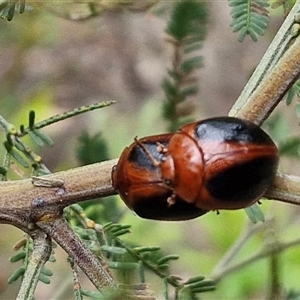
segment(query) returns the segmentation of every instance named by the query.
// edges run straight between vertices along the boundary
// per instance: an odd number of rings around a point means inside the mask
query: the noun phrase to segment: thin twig
[[[39,280],[39,275],[44,265],[48,260],[51,254],[52,249],[51,240],[42,230],[36,228],[31,234],[32,239],[34,244],[33,251],[26,269],[22,283],[18,294],[16,300],[22,300],[33,299],[35,289]]]
[[[68,260],[70,264],[72,271],[73,286],[75,297],[76,300],[80,299],[81,300],[83,299],[81,292],[81,286],[79,278],[79,270],[77,265],[72,257],[69,257]]]
[[[268,72],[273,69],[274,65],[278,62],[279,58],[282,56],[288,45],[294,38],[294,36],[291,31],[295,19],[295,15],[300,12],[300,1],[296,1],[292,9],[286,18],[275,36],[256,69],[247,83],[238,99],[235,103],[231,110],[231,115],[236,115],[237,113],[247,101],[253,92],[257,87]]]
[[[282,99],[286,92],[299,77],[300,73],[300,38],[296,38],[294,42],[274,67],[271,72],[269,72],[262,82],[252,94],[244,105],[238,109],[232,109],[228,115],[239,117],[248,120],[260,126],[267,118]]]
[[[300,43],[299,38],[295,38],[294,34],[292,33],[291,28],[294,23],[295,15],[300,12],[300,0],[297,0],[293,8],[282,25],[270,46],[238,99],[230,111],[228,115],[238,117],[249,120],[256,124],[261,125],[270,114],[284,96],[289,87],[298,79],[300,72]],[[287,46],[293,40],[295,41],[284,54]]]
[[[252,256],[240,262],[233,265],[228,266],[227,268],[219,269],[219,272],[214,272],[213,276],[210,276],[216,283],[229,274],[235,272],[235,271],[243,268],[259,260],[269,256],[275,253],[279,253],[292,247],[300,244],[300,238],[299,238],[292,241],[284,243],[278,243],[276,248],[269,247],[265,247],[264,249]]]
[[[94,285],[99,290],[106,286],[115,287],[115,284],[113,279],[107,268],[102,263],[97,256],[90,251],[83,243],[70,227],[63,217],[59,217],[52,220],[48,220],[47,218],[36,223],[38,227],[48,234],[70,255],[81,269]]]
[[[246,228],[245,229],[235,241],[235,242],[230,248],[227,253],[224,254],[222,258],[214,268],[210,276],[211,278],[215,278],[215,274],[219,274],[222,270],[227,268],[230,264],[236,257],[239,252],[249,239],[252,236],[258,232],[263,230],[267,227],[271,220],[267,220],[267,221],[262,223],[258,223],[253,226],[246,226]]]
[[[105,101],[88,105],[86,105],[79,107],[67,112],[60,114],[58,114],[40,122],[34,124],[32,128],[26,127],[28,128],[24,128],[24,130],[22,134],[27,133],[32,130],[40,129],[44,127],[64,120],[78,115],[84,113],[97,109],[105,107],[115,103],[117,101],[110,100],[112,101]]]
[[[272,188],[267,191],[264,196],[270,199],[297,205],[300,205],[300,177],[293,175],[292,175],[277,173],[275,180],[273,184]]]

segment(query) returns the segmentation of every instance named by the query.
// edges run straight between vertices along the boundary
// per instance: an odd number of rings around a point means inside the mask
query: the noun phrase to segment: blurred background
[[[139,137],[166,132],[168,127],[162,117],[161,109],[164,96],[161,86],[167,68],[170,64],[170,45],[165,42],[166,36],[165,29],[166,21],[149,12],[105,12],[100,16],[81,21],[71,21],[61,17],[50,5],[48,9],[36,7],[22,15],[16,14],[11,23],[0,19],[0,112],[8,121],[17,125],[27,123],[29,110],[35,109],[37,122],[80,106],[107,100],[117,100],[113,106],[87,113],[50,126],[43,130],[55,141],[52,148],[38,148],[32,145],[35,151],[40,154],[51,172],[70,169],[81,164],[75,155],[79,145],[78,136],[87,131],[91,136],[100,132],[107,141],[110,159],[118,157],[123,149],[132,142],[135,136]],[[227,2],[213,1],[208,4],[210,12],[208,34],[200,53],[204,58],[204,67],[197,72],[200,88],[199,93],[190,100],[191,117],[198,119],[227,114],[255,68],[283,20],[283,13],[273,12],[270,25],[265,35],[256,43],[249,38],[240,44],[229,26],[231,21]],[[210,213],[198,219],[184,222],[158,222],[141,219],[130,212],[119,199],[118,204],[125,213],[120,222],[132,224],[132,233],[127,237],[128,241],[143,245],[159,245],[165,252],[179,254],[181,259],[174,264],[173,273],[184,278],[199,275],[210,275],[218,263],[247,226],[262,226],[250,224],[244,210],[230,212]],[[263,258],[225,277],[219,283],[216,291],[203,294],[203,299],[264,299],[268,293],[271,275],[270,258]],[[270,237],[288,241],[299,237],[299,208],[286,204],[263,201],[261,208],[272,221],[250,239],[237,258],[242,259],[258,252],[268,244]],[[15,299],[19,284],[8,285],[6,281],[16,267],[8,261],[10,256],[14,255],[13,246],[23,236],[22,232],[10,226],[2,225],[0,229],[0,299]],[[36,299],[73,299],[71,276],[64,252],[57,248],[57,262],[49,266],[54,272],[51,285],[38,284]],[[285,290],[298,290],[300,274],[300,247],[296,246],[281,253],[279,261],[279,280]],[[282,103],[277,111],[282,115],[290,115],[286,122],[290,132],[298,132],[298,125],[293,110]],[[295,174],[300,171],[293,159],[283,159],[280,169]],[[151,286],[158,299],[162,299],[160,281],[150,275]],[[57,293],[65,280],[70,285],[68,293]]]

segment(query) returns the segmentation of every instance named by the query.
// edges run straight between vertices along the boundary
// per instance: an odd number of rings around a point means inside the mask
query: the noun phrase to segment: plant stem
[[[294,18],[296,14],[300,12],[300,0],[298,0],[284,22],[267,51],[238,99],[230,111],[228,115],[238,117],[249,120],[260,126],[274,109],[294,82],[298,79],[300,72],[300,40],[293,35],[291,28],[294,23]],[[293,40],[295,41],[286,51],[287,45]]]
[[[5,223],[14,225],[29,233],[28,226],[28,222],[34,222],[40,220],[45,215],[54,211],[58,213],[68,206],[86,200],[109,196],[117,194],[112,187],[111,178],[111,173],[112,167],[117,163],[117,159],[89,165],[61,172],[51,174],[38,178],[55,183],[59,183],[63,182],[63,186],[50,185],[40,186],[40,181],[36,187],[31,179],[27,179],[15,181],[0,182],[0,223]],[[294,204],[300,205],[300,177],[296,176],[277,173],[273,187],[266,192],[265,196],[271,199]]]
[[[33,299],[35,289],[37,284],[39,280],[39,276],[40,272],[44,265],[48,260],[51,254],[52,249],[51,240],[44,232],[38,229],[32,232],[31,236],[33,240],[34,244],[33,251],[25,272],[23,281],[22,282],[21,287],[17,296],[16,300],[22,300]]]
[[[277,173],[275,180],[273,184],[272,188],[267,191],[264,196],[271,199],[283,202],[285,202],[293,204],[300,205],[300,177],[292,175]]]
[[[111,173],[112,167],[116,164],[117,160],[112,160],[104,162],[93,164],[61,172],[51,174],[38,178],[44,180],[39,180],[35,186],[36,179],[25,179],[23,180],[0,182],[0,222],[5,220],[14,215],[19,219],[15,220],[22,225],[22,220],[25,214],[32,219],[38,219],[47,211],[42,212],[47,206],[50,211],[56,210],[60,211],[67,206],[88,199],[92,199],[117,194],[112,187],[111,180]],[[44,181],[44,185],[40,184]]]
[[[292,46],[285,52],[283,56],[274,67],[271,72],[267,74],[263,81],[251,95],[247,102],[245,103],[237,109],[237,105],[230,111],[229,115],[238,117],[249,120],[260,126],[275,108],[284,96],[287,91],[295,81],[299,78],[300,72],[300,38],[296,38]]]
[[[114,287],[115,285],[113,278],[109,272],[96,255],[91,252],[83,243],[70,227],[66,221],[61,216],[52,220],[47,220],[47,219],[39,221],[35,224],[50,236],[73,258],[76,263],[86,275],[98,290],[100,290],[106,286]]]
[[[259,260],[269,256],[273,254],[277,254],[294,246],[300,244],[300,238],[299,238],[292,241],[284,243],[278,243],[276,248],[266,247],[262,250],[256,254],[240,262],[233,265],[228,266],[213,272],[213,274],[209,277],[213,279],[216,282],[218,282],[227,275],[245,267]]]
[[[288,45],[294,37],[291,32],[291,28],[294,23],[294,16],[300,12],[300,1],[296,1],[292,9],[286,18],[275,36],[256,69],[249,80],[235,104],[231,111],[238,109],[250,96],[255,89],[265,76],[274,66],[282,55],[286,49]]]
[[[29,127],[25,128],[23,133],[21,135],[27,134],[30,130],[36,130],[64,120],[78,115],[84,113],[97,109],[105,107],[115,103],[116,102],[112,100],[110,101],[105,101],[79,107],[67,112],[60,114],[58,114],[40,122],[36,123],[30,129]]]
[[[240,235],[236,240],[235,242],[225,254],[222,258],[214,268],[210,276],[215,279],[215,274],[219,274],[223,269],[227,269],[230,264],[236,257],[242,248],[253,235],[259,232],[264,230],[268,225],[269,227],[270,220],[265,221],[267,222],[259,223],[255,224],[255,226],[246,226],[246,228],[242,231]],[[251,225],[253,225],[252,222]]]

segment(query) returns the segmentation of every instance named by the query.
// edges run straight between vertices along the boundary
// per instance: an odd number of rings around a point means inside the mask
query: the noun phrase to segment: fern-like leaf
[[[233,32],[238,32],[238,41],[242,42],[246,35],[250,35],[253,41],[257,41],[259,35],[263,35],[268,25],[269,19],[269,12],[268,10],[269,4],[267,0],[229,0],[229,6],[232,7],[231,12],[232,20],[231,25]]]

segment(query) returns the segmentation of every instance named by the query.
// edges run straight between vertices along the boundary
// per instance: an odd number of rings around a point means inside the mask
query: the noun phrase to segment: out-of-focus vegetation
[[[98,160],[118,157],[123,148],[132,142],[134,137],[165,132],[168,125],[162,118],[162,100],[164,96],[161,86],[167,67],[170,67],[173,48],[165,40],[166,20],[151,13],[107,12],[100,16],[80,22],[70,21],[52,13],[51,6],[46,10],[37,8],[15,16],[12,22],[0,21],[0,99],[1,115],[14,124],[26,124],[29,110],[34,110],[38,121],[75,107],[105,100],[116,100],[117,104],[112,107],[75,117],[48,127],[44,129],[54,140],[54,147],[38,149],[29,139],[28,144],[41,154],[45,163],[52,172],[94,162],[96,155],[90,150],[90,162],[84,157],[83,144],[103,149],[101,142],[97,142],[98,133],[108,141],[104,156],[99,155]],[[300,209],[289,205],[263,201],[261,207],[267,219],[266,225],[250,224],[244,211],[223,211],[219,214],[210,213],[198,219],[184,222],[157,222],[140,219],[127,209],[117,198],[107,201],[110,209],[104,210],[102,204],[93,206],[83,205],[89,217],[93,219],[105,212],[105,220],[132,224],[132,234],[127,235],[126,241],[141,245],[160,245],[164,252],[180,254],[180,258],[171,272],[184,278],[199,275],[210,275],[222,258],[248,226],[259,228],[242,248],[236,260],[242,260],[260,252],[265,247],[276,247],[276,241],[286,242],[297,238],[300,225],[298,215]],[[229,11],[226,2],[209,3],[210,17],[208,35],[199,54],[203,56],[204,67],[196,72],[201,90],[177,110],[196,119],[218,115],[226,115],[260,58],[282,20],[275,18],[266,35],[256,44],[247,39],[243,44],[238,43],[230,28]],[[265,257],[226,276],[218,283],[216,291],[204,294],[203,299],[260,299],[268,296],[274,273],[278,274],[281,287],[287,292],[297,291],[299,286],[300,246],[295,246],[278,255],[278,269],[274,269],[272,257]],[[18,289],[17,285],[7,286],[6,280],[16,267],[8,262],[8,257],[14,255],[12,247],[22,236],[21,232],[11,227],[0,226],[1,255],[0,299],[14,299]],[[54,299],[58,295],[63,299],[73,297],[58,290],[63,280],[72,282],[68,266],[61,264],[51,264],[54,275],[50,286],[39,285],[36,294],[36,299]],[[283,159],[282,170],[299,173],[297,144],[293,152],[295,159]],[[162,300],[160,280],[149,274],[152,289],[156,291],[157,298]],[[283,128],[297,122],[290,117],[276,122],[283,122],[277,131],[269,130],[275,138]],[[282,106],[281,116],[294,115]],[[65,258],[65,254],[56,249],[59,262]],[[284,137],[277,137],[278,142],[284,143]],[[293,124],[295,133],[300,129]],[[113,214],[113,210],[119,211],[117,216]]]

